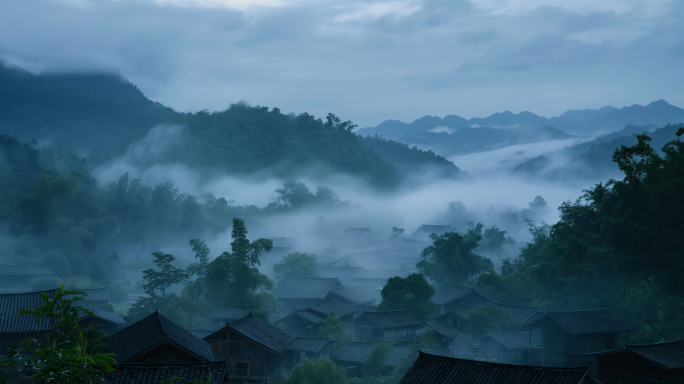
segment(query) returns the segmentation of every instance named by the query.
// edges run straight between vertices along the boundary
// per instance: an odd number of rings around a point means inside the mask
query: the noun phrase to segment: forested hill
[[[427,152],[414,150],[396,143],[385,143],[381,155],[379,146],[364,145],[351,131],[353,125],[330,114],[324,120],[305,113],[298,115],[280,113],[279,108],[254,107],[238,104],[219,112],[180,113],[150,100],[135,86],[119,76],[102,74],[57,75],[34,75],[19,69],[0,65],[0,131],[27,141],[35,138],[43,145],[71,147],[84,154],[91,164],[102,164],[123,155],[132,144],[143,139],[154,126],[180,126],[187,134],[180,147],[148,161],[186,164],[208,173],[215,172],[240,175],[264,171],[279,177],[293,179],[304,176],[314,177],[340,173],[362,178],[379,189],[392,189],[406,180],[410,172],[435,166],[440,170],[434,174],[454,178],[459,169],[445,159],[437,160]],[[392,155],[386,156],[390,146]],[[152,164],[136,164],[143,167]]]

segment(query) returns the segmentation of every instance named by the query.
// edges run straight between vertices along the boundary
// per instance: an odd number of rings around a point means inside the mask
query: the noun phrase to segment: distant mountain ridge
[[[509,111],[493,114],[485,118],[476,118],[466,119],[456,115],[448,115],[443,118],[435,116],[425,116],[410,123],[405,123],[398,120],[387,120],[374,127],[368,127],[357,130],[357,135],[378,135],[390,139],[408,143],[405,137],[428,131],[438,127],[445,127],[455,130],[463,129],[469,127],[515,128],[525,131],[529,131],[549,125],[567,132],[580,135],[592,135],[601,132],[605,133],[619,130],[629,124],[643,125],[652,124],[661,126],[671,123],[675,124],[684,121],[684,109],[672,105],[663,100],[657,100],[645,106],[635,105],[619,109],[611,106],[607,106],[596,110],[589,109],[581,110],[569,110],[556,117],[546,118],[527,111],[516,114]]]

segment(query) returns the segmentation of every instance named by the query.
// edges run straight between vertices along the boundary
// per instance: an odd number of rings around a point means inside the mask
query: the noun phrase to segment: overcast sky
[[[500,0],[384,1],[232,0],[4,0],[0,2],[0,58],[34,72],[49,71],[102,70],[119,72],[139,87],[150,98],[181,111],[220,110],[239,100],[296,113],[307,111],[320,117],[329,111],[366,127],[390,118],[409,121],[422,116],[456,114],[468,118],[509,110],[516,113],[527,110],[548,117],[573,109],[644,104],[660,98],[684,108],[684,0]]]

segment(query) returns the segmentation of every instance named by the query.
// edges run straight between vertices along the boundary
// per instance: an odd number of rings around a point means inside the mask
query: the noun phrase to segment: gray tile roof
[[[511,349],[528,348],[530,336],[529,332],[503,331],[496,330],[494,331],[489,331],[479,339],[484,340],[485,338],[489,338],[502,345],[509,350]],[[540,345],[542,342],[542,338],[541,331],[537,330],[532,331],[532,345]]]
[[[312,352],[317,353],[319,352],[332,341],[328,338],[314,338],[296,337],[295,341],[285,348],[289,350],[301,352]]]
[[[411,274],[417,272],[417,270],[389,270],[385,271],[375,270],[362,270],[359,275],[354,278],[357,279],[379,279],[386,280],[393,277],[399,277],[406,278]]]
[[[362,364],[366,361],[368,356],[373,349],[373,344],[364,342],[353,342],[333,353],[332,358],[333,361],[340,361],[350,363]],[[395,345],[388,354],[385,361],[385,367],[396,367],[404,357],[411,355],[411,350],[405,346]]]
[[[675,370],[684,369],[684,339],[674,341],[652,344],[628,344],[626,348],[615,350],[587,354],[584,356],[607,356],[620,353],[630,353],[641,357],[656,365],[668,370]]]
[[[108,337],[107,342],[110,352],[116,354],[116,362],[125,362],[130,358],[159,345],[165,342],[169,342],[205,361],[213,361],[214,357],[209,343],[197,337],[155,311],[155,312],[133,324]]]
[[[443,326],[438,324],[432,323],[428,323],[429,327],[438,335],[445,338],[452,340],[456,339],[463,335],[463,333],[457,331],[455,328]]]
[[[388,328],[411,327],[417,327],[421,325],[421,323],[410,315],[406,310],[398,310],[394,311],[380,311],[376,312],[364,311],[357,317],[350,322],[354,323],[360,319],[365,318],[379,328],[383,329]]]
[[[274,296],[279,299],[324,299],[332,289],[343,286],[337,278],[300,277],[291,277],[289,276],[282,279],[273,291]]]
[[[445,283],[436,290],[432,300],[436,305],[444,305],[472,293],[476,293],[484,297],[485,296],[476,291],[474,288],[470,288],[452,285],[447,283]]]
[[[308,308],[309,311],[322,315],[326,317],[332,312],[335,316],[339,318],[359,312],[357,305],[345,303],[338,300],[330,300],[322,302],[318,303]]]
[[[207,319],[211,319],[229,321],[233,321],[238,320],[246,316],[251,312],[259,309],[258,305],[247,306],[247,305],[240,306],[232,305],[220,305],[215,308],[203,318]]]
[[[327,316],[321,314],[313,313],[307,310],[295,310],[291,315],[300,317],[301,318],[307,322],[311,324],[319,324],[323,322]]]
[[[580,384],[587,374],[587,367],[575,368],[559,368],[511,365],[478,361],[431,355],[420,352],[419,357],[400,382],[400,384],[451,384],[458,383],[481,384],[518,384],[522,383],[529,384]]]
[[[209,374],[211,375],[211,382],[206,384],[223,384],[228,370],[224,361],[216,361],[218,362],[200,363],[186,363],[178,364],[170,363],[148,364],[119,364],[115,372],[109,373],[103,375],[107,383],[112,384],[158,384],[167,379],[175,376],[183,378],[193,383],[197,380],[204,382]]]
[[[622,321],[608,308],[603,309],[565,312],[557,311],[549,311],[543,316],[536,316],[532,319],[527,319],[520,326],[527,327],[533,327],[543,318],[548,317],[554,321],[569,333],[574,335],[607,333],[626,332],[633,330],[629,326]]]
[[[499,307],[509,312],[514,315],[519,323],[527,319],[539,311],[539,307],[517,305],[500,303],[496,302],[492,302],[490,305],[494,306]]]
[[[317,273],[319,277],[330,278],[346,278],[353,277],[357,275],[364,269],[360,266],[354,267],[323,267],[319,266]]]
[[[0,276],[52,276],[53,272],[50,266],[46,265],[29,264],[31,265],[0,265]]]
[[[360,289],[352,287],[338,287],[330,291],[330,295],[334,297],[340,298],[355,304],[359,304],[374,305],[376,298]]]
[[[257,343],[278,353],[282,353],[285,348],[295,341],[295,337],[268,322],[267,322],[251,314],[235,322],[227,323],[225,327],[215,333],[220,332],[226,327],[235,331]],[[211,335],[204,338],[206,340],[211,339]]]
[[[50,325],[46,318],[42,318],[39,324],[35,321],[35,317],[29,316],[16,316],[23,309],[35,309],[43,303],[42,294],[43,292],[47,293],[50,298],[54,298],[56,289],[34,292],[15,294],[0,294],[0,315],[3,319],[0,322],[0,333],[25,332],[33,332],[51,330]]]
[[[98,318],[109,322],[118,325],[123,325],[127,323],[122,316],[118,314],[113,313],[100,309],[94,309],[90,311],[93,312],[93,315],[87,314],[83,314],[79,317],[79,321],[92,317]]]

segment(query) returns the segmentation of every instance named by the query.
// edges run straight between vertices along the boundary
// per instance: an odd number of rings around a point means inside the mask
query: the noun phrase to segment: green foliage
[[[154,262],[159,270],[149,269],[143,270],[143,287],[148,297],[143,297],[133,304],[128,313],[128,320],[132,322],[142,318],[157,310],[174,321],[183,324],[187,323],[189,317],[195,312],[192,303],[188,300],[173,293],[166,292],[172,285],[184,283],[189,277],[188,273],[181,269],[176,268],[173,264],[175,259],[173,255],[160,252],[154,252]]]
[[[367,379],[380,376],[384,373],[383,370],[386,366],[385,363],[389,354],[394,347],[394,342],[388,339],[377,339],[373,341],[373,348],[367,357],[366,361],[362,364],[362,370],[363,378]]]
[[[317,337],[328,337],[326,338],[337,340],[337,342],[333,344],[333,348],[335,351],[355,340],[353,333],[349,331],[344,323],[337,317],[336,318],[331,312],[322,323],[318,330]]]
[[[401,228],[394,227],[392,228],[391,237],[393,238],[397,238],[401,236],[405,231],[405,229]]]
[[[530,226],[532,240],[522,248],[519,257],[510,261],[501,275],[492,272],[478,276],[477,286],[497,300],[518,303],[536,303],[544,307],[566,310],[610,307],[636,330],[630,339],[645,343],[684,337],[684,322],[681,314],[682,296],[684,292],[684,259],[678,256],[684,252],[680,236],[684,231],[684,193],[684,143],[679,138],[669,142],[661,148],[662,157],[650,147],[650,139],[644,135],[638,135],[636,144],[630,147],[622,146],[616,150],[613,159],[625,174],[624,180],[596,184],[576,200],[563,203],[560,207],[560,221],[553,225]]]
[[[396,276],[389,279],[381,291],[382,301],[376,310],[380,311],[384,311],[405,309],[417,320],[421,322],[425,322],[429,320],[431,315],[435,309],[435,305],[431,299],[434,294],[434,289],[428,282],[422,274],[414,273],[405,278]]]
[[[325,358],[313,362],[307,358],[303,358],[300,364],[294,367],[291,372],[283,382],[283,384],[344,384],[346,380],[346,375],[345,371],[336,366],[333,362]]]
[[[62,285],[56,292],[54,298],[50,298],[47,294],[43,292],[43,303],[35,309],[24,309],[17,315],[33,317],[38,324],[42,319],[53,325],[55,332],[44,337],[28,338],[19,345],[6,348],[0,356],[7,356],[2,362],[2,382],[6,383],[19,377],[32,383],[49,383],[62,384],[85,383],[101,383],[101,372],[113,372],[116,364],[112,354],[106,353],[94,352],[86,336],[82,333],[78,323],[79,313],[91,313],[75,304],[81,297],[69,299],[66,295],[82,295],[82,292],[74,290],[64,290]]]
[[[507,311],[497,306],[476,306],[469,311],[470,317],[468,324],[468,332],[475,337],[479,337],[483,335],[489,330],[494,330],[513,331],[517,330],[518,321],[514,315]]]
[[[265,209],[276,212],[286,212],[295,211],[307,208],[323,208],[327,209],[336,208],[345,208],[352,205],[349,201],[341,201],[337,195],[332,189],[325,187],[318,187],[315,194],[310,192],[309,188],[302,182],[288,181],[284,183],[283,188],[276,189],[277,196],[274,198],[274,202],[269,204]]]
[[[477,247],[482,237],[483,224],[471,225],[465,235],[454,232],[448,232],[442,235],[431,234],[430,238],[434,241],[432,245],[424,249],[421,253],[422,260],[418,262],[417,266],[425,276],[440,284],[445,282],[458,284],[486,270],[493,268],[493,263],[487,258],[474,254],[473,250]]]
[[[317,276],[318,264],[316,257],[316,255],[302,252],[293,252],[286,255],[281,262],[275,263],[273,266],[274,276],[277,281],[281,281],[283,277],[288,276],[311,277]]]

